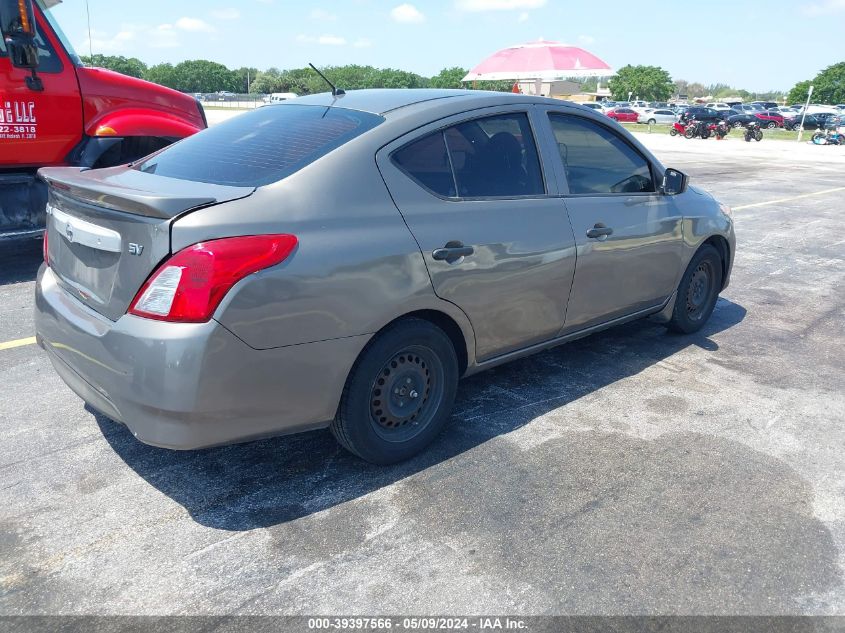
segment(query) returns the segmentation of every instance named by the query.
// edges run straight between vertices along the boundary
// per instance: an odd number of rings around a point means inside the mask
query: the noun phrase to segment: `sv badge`
[[[129,254],[137,256],[141,255],[144,249],[144,246],[139,244],[133,243],[129,243],[128,248]]]

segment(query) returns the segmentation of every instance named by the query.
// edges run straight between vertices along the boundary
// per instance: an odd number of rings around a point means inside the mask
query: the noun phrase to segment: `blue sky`
[[[413,2],[374,0],[297,2],[290,0],[151,0],[136,3],[123,0],[89,0],[94,53],[135,56],[150,64],[197,58],[211,59],[233,67],[303,67],[310,61],[319,66],[352,63],[401,68],[429,76],[448,66],[472,67],[489,54],[508,45],[544,38],[581,46],[599,56],[615,69],[628,64],[659,65],[668,70],[673,78],[709,83],[722,82],[754,91],[788,88],[831,64],[845,60],[845,0],[709,0],[705,4],[624,0],[577,2],[557,0],[417,0]],[[67,0],[52,10],[80,55],[88,52],[85,0]],[[683,25],[691,14],[699,21],[692,29]],[[687,7],[707,8],[691,13]]]

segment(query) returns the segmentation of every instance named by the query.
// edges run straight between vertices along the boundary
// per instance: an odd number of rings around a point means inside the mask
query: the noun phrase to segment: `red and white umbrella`
[[[609,65],[599,58],[581,48],[550,41],[538,40],[505,48],[488,57],[475,67],[464,77],[462,81],[513,80],[532,80],[536,81],[551,80],[573,77],[609,76],[615,74]]]

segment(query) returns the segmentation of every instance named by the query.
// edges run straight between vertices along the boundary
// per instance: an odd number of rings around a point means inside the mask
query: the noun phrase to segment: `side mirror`
[[[689,179],[687,175],[675,169],[669,168],[664,173],[663,181],[661,186],[661,190],[664,195],[677,195],[685,192],[687,188]]]
[[[17,68],[34,69],[38,67],[38,50],[36,42],[36,26],[32,0],[0,0],[0,28],[12,65]]]

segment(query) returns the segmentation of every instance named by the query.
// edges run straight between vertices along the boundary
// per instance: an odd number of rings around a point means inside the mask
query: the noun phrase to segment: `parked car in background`
[[[718,111],[723,110],[730,110],[731,106],[726,103],[722,102],[714,102],[710,103],[707,103],[705,107],[711,108]]]
[[[805,130],[816,130],[823,127],[823,123],[812,114],[808,114],[803,117],[803,126]],[[784,118],[784,128],[788,130],[792,130],[796,131],[800,129],[802,122],[802,116],[799,114],[794,116]]]
[[[645,109],[651,106],[645,101],[639,100],[638,101],[634,101],[630,103],[630,107],[633,109]]]
[[[341,100],[324,93],[246,112],[134,163],[106,169],[44,168],[39,175],[49,184],[49,219],[35,292],[35,338],[67,385],[94,409],[126,425],[139,441],[175,449],[191,449],[327,427],[345,448],[366,460],[385,465],[410,458],[431,443],[447,425],[460,378],[618,324],[652,315],[678,333],[695,333],[705,325],[730,277],[736,243],[730,209],[702,191],[687,189],[688,176],[664,166],[630,134],[583,107],[534,96],[477,91],[349,90]]]
[[[732,109],[728,109],[726,110],[717,110],[717,119],[727,121],[728,118],[738,113]]]
[[[779,104],[775,102],[759,101],[755,101],[751,102],[752,107],[753,106],[759,107],[759,109],[764,110],[770,110],[778,107]]]
[[[772,129],[779,127],[783,127],[784,121],[784,116],[776,110],[766,110],[755,113],[754,115],[760,123],[761,127]]]
[[[739,128],[744,127],[751,123],[760,123],[759,119],[754,114],[748,113],[737,113],[729,116],[725,121],[734,128]]]
[[[273,104],[281,103],[288,100],[297,98],[298,95],[296,93],[288,92],[286,93],[271,93],[266,99],[265,97],[265,102]]]
[[[617,122],[637,122],[639,114],[631,108],[623,107],[620,107],[609,110],[604,114]]]
[[[736,104],[731,107],[731,109],[738,113],[752,113],[758,110],[749,104]]]
[[[668,103],[664,102],[651,102],[647,105],[653,109],[671,109],[671,107]]]
[[[653,109],[649,108],[644,110],[639,113],[637,121],[640,123],[655,124],[671,124],[677,121],[677,116],[671,109]]]
[[[584,102],[579,105],[582,105],[589,108],[599,112],[603,112],[603,108],[601,104],[596,102]]]
[[[694,106],[687,109],[684,115],[688,118],[693,118],[696,120],[710,122],[714,122],[719,120],[719,114],[717,110],[711,108],[699,106]]]

